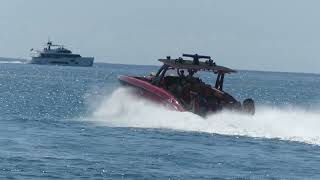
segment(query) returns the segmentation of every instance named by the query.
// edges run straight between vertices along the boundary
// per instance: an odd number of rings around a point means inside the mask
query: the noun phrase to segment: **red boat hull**
[[[122,75],[121,75],[117,78],[121,81],[120,82],[133,87],[137,88],[138,92],[139,95],[154,102],[162,104],[167,107],[174,110],[184,112],[182,111],[186,111],[185,109],[177,99],[169,92],[164,89],[161,88],[152,84],[145,78],[140,78]]]

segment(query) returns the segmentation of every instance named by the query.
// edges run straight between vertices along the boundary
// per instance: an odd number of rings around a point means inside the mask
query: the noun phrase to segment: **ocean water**
[[[248,97],[255,99],[257,106],[256,116],[247,116],[231,112],[222,112],[202,119],[194,114],[170,111],[146,101],[131,96],[128,89],[121,87],[116,77],[121,74],[144,75],[157,70],[156,66],[144,66],[96,64],[91,68],[31,65],[18,63],[0,63],[0,179],[320,179],[320,75],[312,74],[243,71],[226,77],[225,89],[238,99],[243,100]],[[204,73],[200,75],[208,82],[212,82],[213,78]]]

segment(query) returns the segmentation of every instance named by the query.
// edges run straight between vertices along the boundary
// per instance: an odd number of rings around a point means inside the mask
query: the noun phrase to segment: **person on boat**
[[[181,78],[185,78],[184,70],[180,70],[179,78],[180,77]]]
[[[196,70],[189,69],[188,72],[188,77],[193,77],[193,76],[196,72]]]

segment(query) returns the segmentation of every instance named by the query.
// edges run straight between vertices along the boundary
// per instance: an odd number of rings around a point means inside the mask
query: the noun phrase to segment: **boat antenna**
[[[50,39],[50,36],[48,36],[48,39],[47,44],[48,50],[51,50],[52,42]]]

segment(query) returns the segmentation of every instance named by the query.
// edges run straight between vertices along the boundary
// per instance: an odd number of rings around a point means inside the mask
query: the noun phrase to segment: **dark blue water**
[[[178,113],[155,107],[147,102],[141,101],[128,96],[125,89],[121,89],[116,77],[120,74],[144,75],[157,70],[157,67],[98,64],[91,68],[47,66],[1,63],[0,71],[0,179],[233,179],[237,178],[248,179],[320,179],[320,115],[319,111],[320,95],[320,75],[309,74],[259,72],[242,71],[237,74],[227,76],[225,89],[241,100],[252,96],[258,105],[257,114],[251,118],[231,112],[225,112],[203,119],[189,113]],[[207,82],[211,82],[214,78],[203,75]]]

